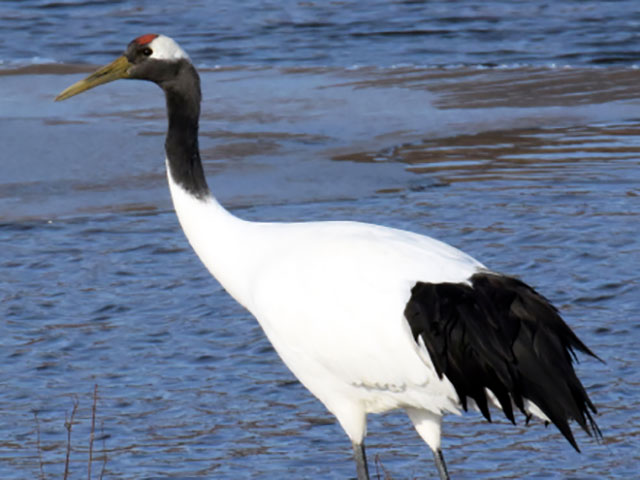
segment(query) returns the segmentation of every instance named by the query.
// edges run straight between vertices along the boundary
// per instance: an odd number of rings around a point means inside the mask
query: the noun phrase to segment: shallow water
[[[255,42],[273,44],[271,61],[264,53],[220,57],[227,66],[203,71],[204,97],[201,145],[211,186],[223,202],[244,218],[267,220],[359,219],[423,232],[460,247],[494,269],[521,276],[555,302],[578,334],[606,363],[583,358],[577,369],[599,410],[598,421],[605,438],[601,445],[574,429],[583,454],[576,454],[553,427],[485,423],[477,414],[446,418],[444,448],[453,478],[635,478],[640,460],[640,381],[638,273],[640,269],[640,118],[636,96],[640,72],[625,65],[596,69],[582,66],[610,53],[607,46],[583,48],[572,68],[548,68],[573,49],[571,41],[550,52],[526,50],[533,66],[479,69],[479,63],[514,64],[508,55],[465,53],[470,44],[459,39],[455,52],[472,66],[442,69],[410,66],[387,68],[392,62],[366,57],[367,48],[403,50],[399,35],[374,36],[343,51],[366,59],[366,66],[354,69],[352,57],[293,65],[287,55],[301,55],[284,26],[253,32]],[[0,477],[4,479],[40,478],[39,431],[43,469],[48,478],[62,478],[67,434],[64,425],[76,398],[79,406],[72,431],[71,478],[86,478],[93,387],[98,385],[94,478],[99,476],[104,448],[107,454],[105,478],[352,478],[354,473],[348,441],[331,416],[294,379],[271,348],[254,320],[230,299],[202,267],[184,239],[171,208],[163,166],[164,102],[156,86],[130,82],[110,85],[58,105],[50,102],[54,95],[82,75],[66,64],[30,66],[32,49],[47,54],[53,43],[57,62],[105,62],[122,47],[119,30],[149,30],[157,17],[134,21],[135,9],[129,2],[87,2],[68,6],[26,1],[14,16],[37,15],[39,41],[22,43],[26,53],[0,74],[0,140],[3,175],[0,179],[0,339]],[[373,473],[387,471],[394,479],[434,477],[431,455],[401,414],[369,417],[368,453]],[[86,43],[88,29],[98,21],[86,12],[121,12],[123,28],[101,29],[95,39],[115,51],[104,54]],[[199,65],[219,62],[193,45],[206,37],[203,27],[186,36],[186,46]],[[53,32],[65,15],[81,27],[72,39]],[[386,9],[373,2],[370,11],[349,10],[345,18],[378,15],[384,25]],[[560,2],[565,11],[581,11],[583,5],[603,14],[592,2]],[[202,11],[197,6],[166,29],[194,24],[184,18]],[[507,8],[494,25],[505,27],[515,11]],[[222,6],[228,21],[247,12]],[[303,34],[307,38],[332,29],[323,25]],[[320,41],[314,51],[338,55]],[[581,29],[575,25],[565,15],[558,25]],[[389,3],[399,9],[419,8],[414,4]],[[277,34],[293,51],[278,48]],[[614,27],[601,23],[600,35]]]

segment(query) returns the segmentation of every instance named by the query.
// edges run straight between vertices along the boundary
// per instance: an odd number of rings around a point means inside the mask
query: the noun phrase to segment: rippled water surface
[[[494,0],[484,2],[456,1],[352,0],[321,2],[288,0],[235,2],[231,0],[181,2],[87,0],[83,1],[15,0],[0,3],[0,27],[4,35],[0,47],[0,61],[10,64],[33,61],[39,63],[53,61],[80,63],[103,62],[122,50],[123,37],[127,41],[145,31],[159,31],[180,39],[200,64],[346,65],[477,65],[526,64],[539,65],[560,64],[598,65],[638,63],[640,6],[635,0],[599,1],[564,0],[553,2]]]
[[[23,2],[0,3],[0,146],[0,386],[0,479],[62,478],[67,447],[65,422],[78,402],[71,434],[70,478],[87,478],[94,384],[98,386],[92,478],[150,478],[353,478],[350,443],[332,417],[287,371],[250,315],[237,306],[203,268],[185,241],[170,204],[163,165],[164,102],[157,86],[121,81],[57,105],[51,98],[91,68],[73,65],[106,63],[136,34],[161,30],[179,39],[202,70],[204,99],[200,144],[212,189],[237,215],[254,220],[356,219],[415,230],[455,244],[496,270],[521,276],[555,302],[569,323],[605,363],[584,358],[577,368],[598,409],[604,441],[601,445],[574,429],[583,454],[576,454],[552,426],[484,422],[478,414],[446,418],[443,444],[453,479],[570,478],[574,479],[635,478],[640,464],[640,336],[638,283],[640,267],[640,122],[638,92],[640,73],[634,68],[639,16],[635,2],[558,2],[544,6],[535,2],[428,2],[246,2],[194,2],[188,10],[171,2]],[[372,472],[396,479],[436,477],[430,453],[402,414],[370,416],[367,443]]]

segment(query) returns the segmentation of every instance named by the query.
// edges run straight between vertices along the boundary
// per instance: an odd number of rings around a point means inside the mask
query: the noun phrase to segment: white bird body
[[[546,299],[518,279],[494,273],[460,250],[426,236],[376,225],[353,222],[263,223],[240,220],[222,207],[208,189],[198,147],[198,127],[201,99],[199,77],[185,52],[170,38],[150,33],[132,40],[123,56],[59,94],[59,101],[91,88],[122,77],[155,81],[165,92],[169,124],[165,146],[169,187],[179,221],[196,254],[226,290],[255,316],[271,343],[293,374],[334,414],[352,442],[359,480],[369,480],[364,447],[367,414],[403,408],[433,452],[441,479],[449,479],[440,444],[442,415],[476,407],[491,421],[488,403],[495,404],[515,424],[515,410],[553,422],[574,448],[578,448],[568,423],[574,419],[589,434],[601,435],[591,413],[597,412],[571,366],[576,350],[595,356],[576,336]]]
[[[243,221],[227,211],[214,198],[196,199],[174,182],[169,171],[168,177],[175,210],[186,236],[203,263],[233,297],[253,314],[283,361],[299,380],[334,413],[353,441],[361,441],[365,433],[364,420],[365,413],[378,413],[397,408],[420,408],[440,415],[446,412],[458,413],[460,405],[453,386],[446,378],[439,380],[425,348],[415,342],[403,312],[416,281],[462,283],[485,267],[463,252],[437,240],[410,232],[371,224],[344,221],[290,223],[264,223]]]

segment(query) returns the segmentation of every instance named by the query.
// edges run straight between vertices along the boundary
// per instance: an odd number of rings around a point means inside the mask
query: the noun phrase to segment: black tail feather
[[[467,410],[467,398],[473,399],[485,418],[491,422],[486,393],[487,388],[495,395],[506,417],[515,424],[512,403],[528,418],[524,400],[532,401],[556,426],[574,448],[579,449],[569,426],[569,420],[575,420],[589,435],[602,436],[593,416],[597,411],[575,373],[573,366],[577,351],[598,358],[571,330],[548,300],[518,279],[491,273],[477,273],[470,278],[470,284],[443,283],[439,284],[417,282],[412,291],[412,296],[405,309],[405,314],[415,339],[422,338],[438,375],[447,377],[455,388],[463,408]]]

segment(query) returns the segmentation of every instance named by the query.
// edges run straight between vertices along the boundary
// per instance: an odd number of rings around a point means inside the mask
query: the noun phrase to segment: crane
[[[430,237],[374,224],[345,221],[283,223],[248,222],[225,210],[210,191],[202,165],[198,143],[201,92],[199,75],[186,52],[170,37],[148,33],[130,41],[123,55],[60,93],[55,100],[63,100],[107,82],[122,79],[140,79],[156,83],[165,93],[168,123],[165,145],[168,183],[175,210],[185,235],[204,265],[234,299],[251,312],[285,364],[301,382],[335,416],[352,443],[358,480],[369,480],[364,444],[367,414],[403,409],[433,453],[440,479],[449,479],[441,444],[442,416],[476,408],[491,422],[490,406],[495,406],[514,424],[516,411],[554,424],[575,449],[580,451],[568,423],[573,420],[591,436],[602,437],[593,417],[596,411],[573,367],[577,351],[598,358],[574,333],[547,299],[517,278],[492,271],[462,251]]]

